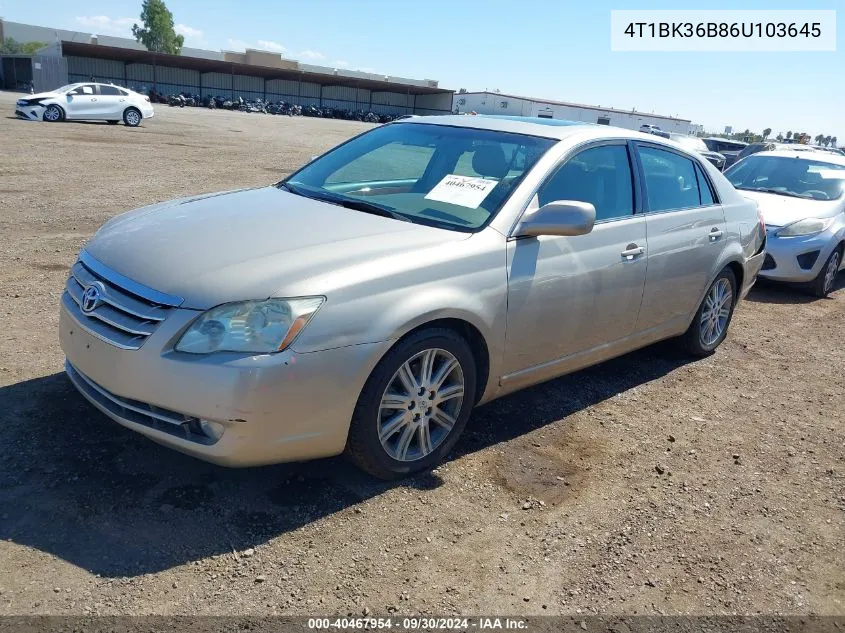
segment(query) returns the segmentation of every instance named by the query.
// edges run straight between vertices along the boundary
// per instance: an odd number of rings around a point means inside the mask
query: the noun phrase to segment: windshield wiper
[[[365,201],[342,196],[328,195],[300,187],[287,182],[282,182],[279,186],[290,192],[304,197],[337,205],[371,214],[407,222],[411,222],[410,218],[404,214],[392,210],[383,206]]]
[[[768,193],[790,197],[804,198],[808,197],[804,195],[772,188],[760,187],[741,187],[741,189]]]

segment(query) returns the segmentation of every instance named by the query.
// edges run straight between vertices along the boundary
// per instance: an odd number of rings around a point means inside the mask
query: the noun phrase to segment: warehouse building
[[[162,94],[186,93],[200,95],[288,102],[293,104],[370,111],[380,114],[414,114],[427,115],[448,114],[452,110],[453,92],[439,88],[436,80],[418,80],[305,64],[271,52],[249,49],[244,52],[214,51],[184,48],[179,56],[150,52],[134,40],[0,21],[0,37],[10,37],[19,42],[38,41],[48,43],[31,58],[32,80],[36,91],[48,90],[69,83],[92,80],[116,84],[145,92],[153,89]]]
[[[689,120],[633,110],[624,110],[527,97],[488,91],[476,92],[462,91],[454,95],[454,111],[461,113],[475,112],[479,114],[489,114],[534,117],[580,121],[638,130],[644,124],[656,125],[664,131],[691,135],[701,128]]]

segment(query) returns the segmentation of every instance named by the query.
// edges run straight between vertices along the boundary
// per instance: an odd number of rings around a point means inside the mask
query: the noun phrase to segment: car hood
[[[109,220],[84,247],[88,254],[112,270],[147,287],[184,299],[183,307],[205,309],[227,302],[280,296],[326,295],[335,284],[349,284],[354,267],[401,255],[411,257],[419,250],[445,248],[448,244],[468,238],[471,234],[430,227],[378,216],[298,196],[271,186],[184,198],[131,211]]]
[[[827,217],[837,213],[841,205],[841,201],[829,201],[804,199],[762,192],[738,190],[742,196],[757,203],[767,226],[780,227],[805,218],[816,217]]]
[[[20,99],[31,100],[35,99],[39,99],[54,98],[60,96],[60,93],[56,92],[49,92],[42,92],[40,93],[23,95]]]

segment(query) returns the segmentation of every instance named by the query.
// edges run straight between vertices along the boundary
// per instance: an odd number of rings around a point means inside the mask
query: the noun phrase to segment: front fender
[[[346,346],[397,340],[415,328],[440,319],[459,319],[472,325],[483,336],[489,352],[490,376],[497,376],[503,352],[507,312],[507,279],[505,241],[502,235],[491,230],[481,232],[455,246],[460,252],[441,259],[423,258],[416,264],[413,251],[407,254],[401,271],[385,269],[378,279],[363,279],[358,287],[346,288],[336,293],[328,292],[326,302],[294,343],[296,352],[305,353]]]

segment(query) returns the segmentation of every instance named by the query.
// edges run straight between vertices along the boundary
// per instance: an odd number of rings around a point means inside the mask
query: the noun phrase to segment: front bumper
[[[831,231],[825,231],[816,235],[793,237],[778,237],[774,234],[780,227],[772,227],[767,233],[767,255],[766,262],[759,274],[760,278],[792,283],[805,283],[814,280],[817,276],[837,244],[836,235]]]
[[[60,316],[60,344],[67,358],[67,375],[83,396],[113,420],[159,443],[192,456],[221,465],[239,467],[310,459],[338,455],[344,448],[352,413],[365,381],[391,342],[358,345],[304,354],[291,350],[269,355],[217,354],[201,356],[172,352],[172,343],[198,313],[176,308],[138,350],[121,349],[92,334],[67,308],[63,301]],[[219,439],[200,435],[191,420],[207,420],[223,429]]]
[[[40,105],[24,105],[17,103],[15,109],[15,116],[22,119],[27,120],[38,121],[42,120],[43,115],[45,108]]]

